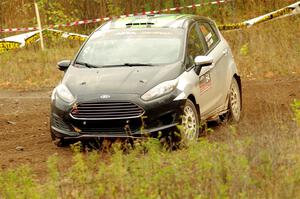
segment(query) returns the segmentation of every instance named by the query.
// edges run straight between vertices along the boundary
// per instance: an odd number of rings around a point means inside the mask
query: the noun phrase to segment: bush
[[[171,152],[166,151],[157,140],[150,140],[139,145],[125,154],[118,143],[113,145],[111,154],[104,154],[97,152],[80,153],[77,149],[74,153],[73,164],[65,171],[58,171],[58,165],[60,161],[56,156],[50,157],[48,162],[49,174],[46,183],[35,183],[35,177],[26,166],[15,170],[2,171],[0,175],[0,198],[7,198],[294,198],[300,195],[300,164],[297,151],[287,154],[282,144],[275,149],[281,150],[281,154],[277,154],[269,147],[260,146],[257,141],[250,138],[241,140],[232,139],[232,144],[218,143],[212,143],[205,139],[193,144],[188,148]],[[260,153],[255,154],[251,153],[254,149]]]

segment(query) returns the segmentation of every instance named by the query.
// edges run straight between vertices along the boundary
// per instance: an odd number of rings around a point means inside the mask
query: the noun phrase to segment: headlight
[[[52,103],[55,99],[56,93],[56,88],[52,91],[51,97],[51,101]]]
[[[177,86],[178,82],[178,79],[174,79],[176,80],[167,81],[160,84],[151,89],[142,96],[141,98],[146,101],[152,100],[158,98],[171,92],[174,91]]]
[[[57,86],[54,92],[56,92],[57,96],[61,98],[64,101],[68,103],[72,103],[75,99],[74,97],[69,90],[64,84],[59,84],[61,85]]]

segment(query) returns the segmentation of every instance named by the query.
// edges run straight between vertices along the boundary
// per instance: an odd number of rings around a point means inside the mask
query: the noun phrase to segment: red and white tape
[[[185,6],[176,7],[159,10],[146,11],[141,13],[127,14],[119,16],[116,17],[121,18],[122,18],[139,15],[158,14],[164,12],[179,11],[185,9],[196,9],[194,8],[210,5],[217,5],[229,2],[234,0],[214,0],[216,1],[207,2]],[[113,17],[101,17],[101,18],[77,21],[64,24],[62,24],[50,25],[45,28],[55,28],[68,27],[81,25],[86,24],[96,23],[109,20]],[[0,29],[0,33],[7,32],[21,32],[38,30],[38,28],[36,27],[29,27],[27,28],[16,28]]]
[[[28,27],[26,28],[14,28],[0,29],[0,33],[3,32],[19,32],[34,31],[39,29],[36,27]]]

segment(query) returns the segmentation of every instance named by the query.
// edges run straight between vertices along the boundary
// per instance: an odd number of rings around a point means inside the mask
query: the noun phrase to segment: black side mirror
[[[213,63],[213,59],[208,56],[197,56],[194,61],[195,63],[195,73],[198,75],[200,75],[201,70],[203,67],[207,67],[212,65]]]
[[[58,69],[62,71],[66,71],[71,64],[71,60],[64,60],[57,63],[57,65]]]
[[[200,74],[202,67],[201,65],[195,65],[195,66],[194,70],[197,75],[201,75]]]

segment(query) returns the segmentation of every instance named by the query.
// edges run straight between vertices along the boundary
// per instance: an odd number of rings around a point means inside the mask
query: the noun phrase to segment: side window
[[[219,40],[219,39],[213,28],[212,28],[210,24],[206,23],[202,23],[198,26],[200,26],[200,30],[202,33],[204,37],[208,47],[210,50]]]
[[[191,29],[188,36],[187,47],[187,58],[188,66],[191,66],[194,62],[195,57],[200,55],[204,55],[205,54],[205,50],[203,46],[202,42],[199,36],[199,32],[197,30],[198,26],[196,25],[194,25]]]

